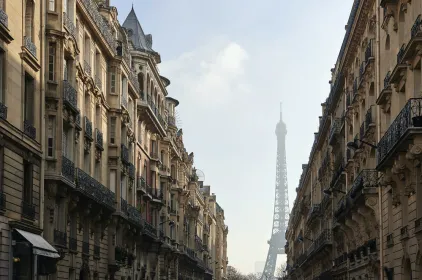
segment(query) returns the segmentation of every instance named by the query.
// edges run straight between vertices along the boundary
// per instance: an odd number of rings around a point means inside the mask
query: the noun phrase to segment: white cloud
[[[244,79],[245,69],[245,65],[249,57],[247,51],[238,44],[234,42],[224,42],[214,41],[213,43],[205,45],[199,49],[185,53],[175,59],[163,63],[161,67],[161,73],[172,78],[171,93],[182,98],[199,105],[207,106],[226,103],[235,95],[241,93],[246,93],[249,89],[247,83]]]

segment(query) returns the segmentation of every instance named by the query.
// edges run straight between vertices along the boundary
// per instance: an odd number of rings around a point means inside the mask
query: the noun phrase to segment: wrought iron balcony
[[[96,1],[88,0],[79,0],[83,5],[92,19],[92,20],[97,27],[114,54],[116,53],[116,42],[114,38],[113,33],[111,30],[111,28],[107,22],[103,17],[98,10],[98,5],[94,2]]]
[[[414,231],[415,233],[421,231],[422,229],[422,218],[418,218],[417,220],[416,218],[414,225],[415,223],[415,229]]]
[[[332,243],[332,234],[330,229],[326,229],[321,232],[321,233],[315,240],[309,248],[308,251],[308,257],[319,252],[324,246],[333,244]]]
[[[313,204],[308,213],[308,221],[310,221],[320,213],[320,208],[321,210],[320,204]]]
[[[400,145],[410,133],[418,133],[422,132],[420,129],[422,126],[422,98],[411,98],[406,104],[396,118],[392,123],[384,135],[381,139],[378,144],[377,155],[377,169],[381,169],[390,156],[399,144]]]
[[[329,138],[329,144],[332,145],[336,139],[336,138],[340,133],[341,128],[342,124],[342,119],[338,118],[336,118],[332,121],[331,126]]]
[[[72,110],[76,112],[78,111],[77,102],[77,90],[71,85],[69,81],[65,80],[63,82],[63,100],[64,104],[69,105]]]
[[[151,225],[148,221],[145,221],[144,224],[144,229],[146,233],[153,236],[154,237],[158,236],[157,235],[157,229]]]
[[[22,212],[22,216],[27,219],[34,220],[35,220],[35,206],[33,203],[29,203],[24,201],[23,200],[21,206],[22,206],[21,210]]]
[[[92,123],[88,118],[87,116],[84,117],[85,129],[85,137],[92,141],[93,140],[92,135]]]
[[[152,196],[154,200],[157,200],[162,201],[163,199],[163,195],[162,191],[154,188],[152,190]]]
[[[128,101],[126,96],[122,95],[121,98],[121,104],[124,108],[128,109]]]
[[[63,232],[55,229],[54,232],[54,241],[55,245],[63,247],[67,247],[67,236],[66,232]]]
[[[297,262],[297,264],[300,266],[306,261],[307,257],[307,253],[303,253],[298,257]]]
[[[185,251],[188,256],[193,259],[194,259],[196,258],[194,250],[191,249],[187,247],[185,247]]]
[[[365,133],[369,130],[371,126],[375,126],[375,121],[376,113],[375,106],[370,106],[370,107],[367,111],[365,115]]]
[[[104,150],[103,143],[103,134],[100,130],[96,128],[95,130],[96,140],[96,147],[102,151]]]
[[[76,28],[73,22],[64,11],[63,13],[63,19],[64,25],[65,27],[72,36],[76,39],[78,38],[76,30]]]
[[[81,117],[79,109],[78,108],[78,113],[76,115],[75,119],[75,123],[76,129],[80,130],[78,131],[82,130],[81,121]]]
[[[136,91],[136,92],[140,92],[140,86],[138,78],[135,73],[136,73],[135,69],[132,69],[129,73],[129,79],[133,85]]]
[[[344,170],[344,158],[342,154],[338,154],[334,163],[334,169],[333,176],[330,183],[330,188],[334,188],[339,178]]]
[[[99,259],[100,257],[100,246],[98,245],[94,245],[94,258]]]
[[[84,70],[88,76],[91,76],[92,70],[91,71],[91,66],[85,59],[84,61]]]
[[[32,125],[32,121],[30,120],[25,120],[24,123],[24,133],[30,138],[35,140],[36,136],[36,128]]]
[[[404,50],[405,52],[406,46],[407,45],[403,44],[400,49],[398,53],[397,54],[397,64],[401,64],[403,60]]]
[[[91,199],[102,205],[103,205],[110,209],[115,210],[115,204],[116,200],[115,198],[115,194],[93,178],[86,173],[82,169],[76,169],[77,173],[76,177],[77,181],[76,187],[84,194]]]
[[[130,205],[128,205],[127,208],[127,213],[129,221],[136,225],[138,227],[142,227],[143,225],[143,220],[139,211],[139,210],[134,207]]]
[[[411,37],[412,39],[417,36],[422,34],[419,34],[420,30],[421,31],[422,20],[421,22],[421,15],[418,15],[418,16],[415,21],[411,29]]]
[[[128,253],[126,249],[126,248],[121,247],[117,246],[115,248],[115,261],[121,263],[127,262],[126,261],[128,255]]]
[[[37,56],[37,49],[34,43],[33,43],[31,38],[27,36],[25,36],[24,39],[24,45],[27,50],[36,58]]]
[[[131,163],[130,162],[128,168],[129,178],[131,179],[135,179],[135,172],[136,174],[135,166]]]
[[[370,188],[377,187],[378,181],[378,173],[376,170],[366,169],[367,170],[362,170],[358,175],[354,181],[350,190],[349,191],[349,196],[353,199],[357,199],[362,192],[363,188]]]
[[[8,16],[5,12],[5,11],[0,8],[0,24],[1,24],[7,28],[8,28]]]
[[[122,198],[121,199],[121,212],[125,214],[127,214],[128,208],[128,204],[126,200]]]
[[[146,192],[146,181],[142,176],[138,176],[138,182],[137,187],[138,185],[138,190],[144,190],[142,191]]]
[[[85,255],[89,255],[89,250],[90,252],[89,247],[89,242],[82,242],[82,253]]]
[[[76,252],[77,250],[77,239],[72,237],[69,237],[69,250],[74,251],[72,252]]]
[[[74,182],[75,180],[75,166],[73,162],[71,160],[64,156],[62,156],[62,174],[65,178],[71,182]]]
[[[389,248],[394,246],[394,238],[393,233],[391,233],[387,235],[387,247]]]
[[[4,211],[6,208],[6,196],[2,190],[0,193],[0,211]]]
[[[370,39],[366,48],[365,53],[365,61],[368,63],[372,57],[373,58],[374,58],[373,45],[373,39]]]
[[[128,164],[130,163],[129,160],[129,149],[123,144],[121,144],[121,159],[124,164]]]
[[[403,226],[400,230],[400,236],[402,240],[405,239],[407,239],[409,236],[408,230],[408,226]]]
[[[7,106],[0,102],[0,119],[2,119],[6,120],[7,118],[7,108],[8,110]]]

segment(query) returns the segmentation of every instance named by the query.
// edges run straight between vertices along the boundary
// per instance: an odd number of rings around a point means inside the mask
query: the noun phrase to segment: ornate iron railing
[[[4,25],[7,29],[8,27],[8,16],[4,10],[0,9],[0,23]]]
[[[121,159],[124,164],[128,164],[130,163],[129,160],[129,149],[123,144],[121,144]]]
[[[68,105],[74,110],[77,111],[77,90],[71,85],[69,81],[65,80],[63,82],[63,101]]]
[[[75,126],[80,130],[82,129],[81,124],[81,115],[79,110],[78,108],[78,113],[76,114],[75,121]]]
[[[116,53],[116,47],[117,45],[115,39],[111,30],[111,28],[104,18],[101,15],[98,10],[98,7],[95,1],[89,0],[80,0],[80,1],[86,9],[91,17],[95,25],[96,25],[100,32],[103,36],[105,40],[112,50],[115,55]]]
[[[140,92],[140,85],[139,83],[137,75],[136,77],[136,73],[135,69],[132,69],[129,73],[129,79],[135,88],[136,91],[139,92]]]
[[[134,207],[130,205],[128,205],[127,208],[127,213],[129,221],[130,221],[136,225],[136,226],[141,227],[143,226],[143,220],[141,216],[141,213]]]
[[[85,137],[90,138],[88,139],[92,140],[92,123],[88,118],[87,116],[84,117],[85,121]]]
[[[157,236],[157,229],[151,225],[148,221],[145,221],[144,224],[144,228],[147,233],[153,236]]]
[[[35,220],[35,206],[33,203],[29,203],[25,201],[22,201],[22,205],[21,203],[22,209],[22,215],[23,217],[31,220]]]
[[[55,229],[54,232],[54,243],[59,246],[66,247],[67,247],[67,236],[66,232],[63,232]]]
[[[6,105],[0,102],[0,118],[6,120],[7,118],[7,111],[8,109]]]
[[[330,143],[334,138],[334,136],[340,133],[341,123],[342,125],[342,120],[340,118],[336,118],[332,121],[331,126],[329,138]]]
[[[332,241],[332,234],[330,229],[326,229],[321,232],[321,233],[314,241],[308,249],[308,257],[317,252],[326,245],[330,245]]]
[[[86,173],[82,169],[76,169],[77,173],[76,178],[77,178],[76,187],[83,193],[88,197],[97,202],[111,209],[115,209],[115,204],[116,200],[115,198],[115,194],[93,178]]]
[[[126,249],[126,248],[121,247],[117,246],[115,248],[115,260],[120,263],[124,263],[126,261],[128,253]]]
[[[320,204],[313,204],[308,213],[308,219],[309,219],[315,215],[319,214],[320,210]]]
[[[370,106],[370,107],[367,111],[365,117],[365,130],[367,130],[368,129],[370,125],[374,123],[373,114],[373,113],[375,106]]]
[[[354,181],[349,191],[349,196],[353,199],[355,199],[359,193],[363,188],[377,187],[378,181],[378,172],[375,170],[369,169],[365,169],[360,172]]]
[[[403,44],[400,49],[398,53],[397,54],[397,64],[401,64],[403,59],[404,51],[405,53],[406,46],[407,45]]]
[[[37,138],[36,137],[36,128],[32,125],[32,121],[29,120],[25,120],[24,123],[24,133],[29,137],[33,139]]]
[[[76,32],[76,28],[73,22],[64,11],[63,13],[63,17],[64,25],[65,27],[74,38],[77,39],[77,37],[78,37]]]
[[[188,256],[193,259],[194,259],[196,258],[194,250],[187,247],[185,247],[185,251]]]
[[[71,160],[64,156],[62,156],[62,174],[65,178],[71,182],[74,182],[75,180],[75,165]]]
[[[145,192],[146,188],[146,182],[145,178],[141,177],[143,176],[138,176],[138,187],[144,190]]]
[[[416,37],[421,30],[421,15],[418,15],[418,16],[415,21],[411,29],[411,38],[412,38]]]
[[[390,85],[391,71],[388,71],[386,74],[386,75],[384,79],[384,89],[387,89]]]
[[[3,191],[0,191],[0,210],[4,211],[6,208],[6,196]]]
[[[392,150],[402,138],[409,128],[415,128],[422,127],[422,98],[412,98],[406,103],[404,107],[390,126],[384,135],[381,139],[378,144],[377,155],[377,162],[378,166],[382,164]]]
[[[32,41],[30,37],[26,36],[24,38],[24,45],[27,50],[36,58],[37,56],[37,49],[35,45]]]
[[[96,134],[95,132],[96,138],[96,146],[101,150],[103,150],[104,149],[103,144],[103,134],[97,127],[95,130]]]

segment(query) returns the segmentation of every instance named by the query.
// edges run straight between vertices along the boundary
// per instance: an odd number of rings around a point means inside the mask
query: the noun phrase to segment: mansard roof
[[[140,23],[132,6],[131,11],[124,22],[122,26],[127,30],[129,40],[131,40],[136,50],[146,52],[156,53],[152,48],[152,35],[150,34],[145,35]]]

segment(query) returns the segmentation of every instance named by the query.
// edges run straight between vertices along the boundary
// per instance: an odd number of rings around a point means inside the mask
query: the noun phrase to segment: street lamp
[[[347,148],[348,148],[354,151],[355,150],[357,150],[359,148],[357,143],[358,141],[371,147],[375,149],[377,149],[377,146],[370,143],[366,141],[359,139],[354,139],[356,140],[347,143]]]
[[[341,190],[335,189],[328,188],[330,189],[324,189],[323,192],[324,194],[329,196],[334,192],[338,192],[344,194],[345,194],[347,193]]]

